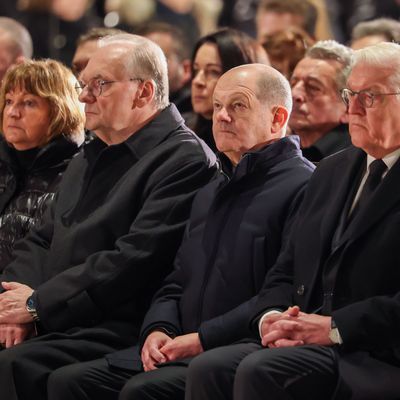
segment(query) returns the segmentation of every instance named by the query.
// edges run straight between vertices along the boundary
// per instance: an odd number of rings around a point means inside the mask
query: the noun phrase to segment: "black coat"
[[[250,309],[261,287],[266,273],[275,262],[280,250],[284,236],[290,225],[291,218],[298,205],[307,182],[315,167],[301,156],[297,137],[286,137],[257,152],[244,154],[230,179],[223,177],[209,184],[199,192],[195,199],[186,233],[175,263],[175,269],[167,278],[145,318],[142,330],[143,339],[157,326],[179,335],[198,331],[204,350],[227,344],[250,335],[247,324]]]
[[[350,136],[348,132],[348,124],[341,124],[323,136],[312,145],[306,148],[302,148],[303,155],[310,161],[314,163],[318,163],[319,162],[326,157],[344,149],[351,145],[351,141]]]
[[[285,308],[296,303],[304,312],[332,314],[344,342],[340,347],[340,366],[343,376],[351,387],[356,382],[368,392],[374,384],[374,373],[388,374],[389,385],[377,389],[380,394],[373,398],[400,398],[400,291],[400,255],[399,248],[400,226],[400,160],[391,168],[366,207],[360,210],[345,230],[344,222],[359,182],[366,155],[359,149],[352,147],[324,160],[319,165],[309,184],[295,224],[293,233],[287,247],[267,278],[254,311],[253,322],[256,328],[257,319],[268,308]],[[385,369],[385,365],[390,369],[397,366],[395,375],[390,375]],[[385,391],[396,391],[395,397],[385,397]],[[369,374],[372,379],[361,378],[364,373]]]
[[[61,136],[52,141],[42,148],[27,151],[31,154],[34,150],[33,156],[28,156],[26,151],[18,151],[10,147],[4,140],[0,140],[0,272],[12,259],[12,252],[15,242],[24,237],[31,228],[40,225],[45,211],[53,200],[63,173],[72,157],[78,152],[78,146],[74,143]],[[22,164],[21,157],[25,158]]]
[[[97,138],[86,145],[83,152],[73,160],[63,177],[57,199],[53,204],[41,229],[32,231],[26,238],[16,246],[16,260],[6,268],[0,279],[25,283],[34,288],[41,328],[45,332],[73,332],[78,329],[102,328],[104,332],[114,332],[118,337],[117,346],[133,342],[154,292],[170,269],[183,233],[195,192],[217,174],[215,155],[185,126],[174,105],[170,105],[144,127],[121,144],[107,146]],[[102,340],[101,336],[93,335],[92,341]]]

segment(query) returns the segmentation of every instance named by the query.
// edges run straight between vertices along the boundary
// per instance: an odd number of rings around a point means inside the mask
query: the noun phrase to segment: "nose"
[[[203,70],[199,70],[195,76],[193,77],[192,84],[196,86],[205,86],[206,83],[204,71]]]
[[[231,122],[231,118],[225,107],[221,107],[220,109],[215,111],[214,113],[215,113],[216,120],[219,122]]]
[[[96,99],[94,95],[88,90],[88,86],[85,86],[80,93],[78,98],[80,102],[85,103],[93,103]]]
[[[7,114],[11,117],[16,118],[20,117],[20,109],[18,105],[17,104],[13,104],[13,105],[8,106],[8,109]]]
[[[295,85],[292,86],[292,97],[294,102],[304,102],[305,100],[305,90],[304,85],[302,81],[298,81]]]
[[[360,103],[357,98],[358,94],[355,94],[349,97],[348,114],[363,114],[365,113],[365,109]]]

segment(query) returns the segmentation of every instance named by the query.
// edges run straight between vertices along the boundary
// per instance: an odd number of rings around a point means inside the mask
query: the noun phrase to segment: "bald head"
[[[261,64],[246,64],[231,69],[221,76],[217,84],[217,85],[223,85],[226,80],[231,81],[232,84],[242,85],[252,87],[257,97],[262,103],[266,103],[270,105],[279,105],[285,107],[290,114],[292,107],[292,101],[290,85],[285,77],[275,69],[267,65]]]
[[[213,116],[213,129],[214,137],[218,150],[225,153],[232,163],[236,164],[244,153],[258,150],[272,141],[277,140],[284,136],[288,118],[291,108],[291,94],[289,84],[281,73],[269,66],[262,64],[247,64],[232,69],[223,74],[218,81],[214,91],[213,100],[214,111]]]

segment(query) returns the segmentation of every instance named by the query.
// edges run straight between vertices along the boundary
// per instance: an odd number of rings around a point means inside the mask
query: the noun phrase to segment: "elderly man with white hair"
[[[85,103],[86,125],[96,136],[72,162],[61,183],[58,195],[41,228],[33,231],[15,247],[14,259],[0,276],[2,287],[0,298],[0,341],[6,349],[0,351],[0,396],[8,400],[47,399],[46,381],[50,372],[65,365],[100,357],[105,354],[136,343],[141,322],[153,294],[171,268],[189,213],[195,192],[217,174],[216,160],[210,149],[188,129],[178,111],[168,100],[168,81],[166,60],[160,48],[148,39],[128,34],[122,34],[101,40],[99,49],[95,52],[80,77],[80,99]]]
[[[288,399],[393,400],[400,398],[400,279],[399,258],[400,216],[400,46],[393,43],[381,43],[355,52],[350,74],[342,93],[343,99],[348,108],[350,133],[353,146],[322,161],[311,178],[287,245],[265,281],[250,319],[254,332],[259,331],[261,343],[244,343],[219,349],[199,357],[190,366],[186,399],[284,400]]]

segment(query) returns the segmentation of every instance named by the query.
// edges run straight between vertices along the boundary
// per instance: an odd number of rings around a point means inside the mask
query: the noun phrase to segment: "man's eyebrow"
[[[84,75],[80,76],[79,80],[82,81],[87,82],[98,79],[104,79],[102,75],[100,74],[96,74],[96,75],[89,79],[88,80],[84,79]]]
[[[313,83],[317,83],[322,85],[324,84],[322,80],[317,77],[313,76],[308,76],[303,80],[307,81],[311,81]]]

